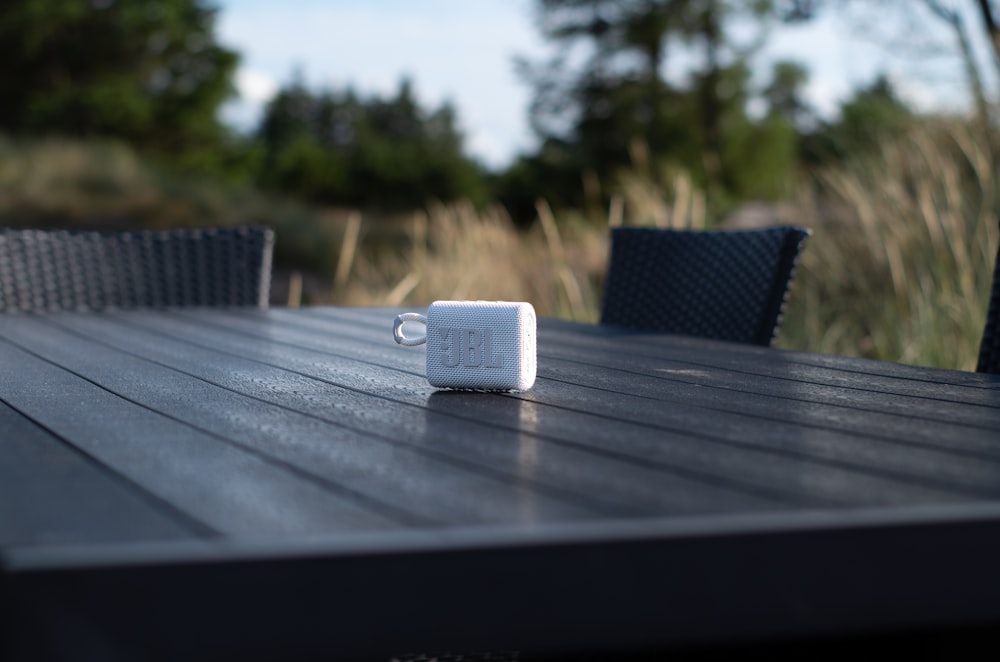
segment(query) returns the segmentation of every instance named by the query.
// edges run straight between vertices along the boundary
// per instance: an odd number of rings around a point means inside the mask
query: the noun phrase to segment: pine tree
[[[0,11],[0,131],[19,136],[58,135],[76,137],[112,137],[128,141],[140,149],[179,159],[194,159],[217,146],[224,132],[216,113],[221,103],[233,92],[232,77],[239,55],[217,44],[214,31],[215,10],[204,0],[3,0]]]

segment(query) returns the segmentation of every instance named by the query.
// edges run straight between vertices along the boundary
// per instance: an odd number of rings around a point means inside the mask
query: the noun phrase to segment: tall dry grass
[[[906,136],[879,144],[875,156],[820,171],[802,181],[791,200],[767,207],[770,222],[802,224],[814,231],[801,260],[778,343],[780,347],[948,368],[971,369],[975,366],[998,240],[998,183],[989,142],[961,123],[925,123],[917,124]],[[711,204],[685,173],[645,166],[622,174],[605,220],[595,224],[578,211],[555,216],[543,201],[538,204],[538,222],[527,234],[517,230],[501,208],[478,212],[466,204],[436,205],[413,216],[405,248],[353,260],[350,283],[330,301],[355,305],[384,304],[424,305],[435,299],[483,298],[531,301],[541,314],[593,322],[599,318],[600,297],[608,253],[609,225],[630,224],[699,229],[725,225],[733,219],[712,218]]]
[[[981,337],[998,241],[998,182],[990,141],[967,125],[952,123],[921,123],[899,139],[880,142],[876,157],[819,173],[814,186],[800,189],[793,205],[798,220],[815,231],[804,254],[780,341],[782,346],[916,364],[973,370]]]
[[[466,203],[430,205],[427,211],[414,212],[403,232],[408,240],[403,244],[366,251],[363,242],[353,244],[359,249],[355,254],[340,252],[339,264],[351,263],[350,275],[343,287],[334,287],[330,301],[351,305],[424,305],[436,299],[486,299],[531,301],[540,314],[596,322],[601,272],[606,259],[607,239],[588,225],[576,222],[559,225],[548,206],[539,202],[539,221],[529,232],[518,230],[501,207],[478,211]],[[350,242],[351,227],[347,224],[344,237]]]
[[[278,235],[277,258],[286,279],[282,303],[422,306],[436,299],[503,299],[532,301],[540,314],[591,322],[597,321],[608,254],[609,225],[632,224],[702,229],[730,224],[684,172],[657,166],[638,154],[635,166],[610,184],[617,192],[606,211],[553,211],[541,200],[536,207],[538,220],[529,231],[518,230],[501,207],[479,210],[466,203],[431,205],[396,222],[333,210],[316,210],[247,190],[228,191],[204,182],[189,182],[157,173],[121,144],[54,141],[23,143],[0,138],[0,222],[20,225],[119,226],[161,227],[255,222],[274,226]],[[778,343],[781,347],[952,368],[973,369],[981,333],[999,235],[1000,189],[991,141],[971,127],[955,122],[923,121],[904,136],[879,143],[874,156],[822,170],[804,178],[783,204],[758,208],[757,219],[809,226],[815,233],[804,251]]]
[[[528,231],[518,229],[501,206],[479,211],[467,203],[429,205],[428,211],[417,211],[397,233],[405,238],[403,242],[386,242],[384,235],[372,242],[359,241],[360,216],[350,215],[342,221],[343,231],[336,278],[331,292],[313,292],[313,301],[358,305],[421,305],[437,299],[498,299],[531,301],[539,314],[589,322],[597,321],[609,250],[609,228],[624,223],[648,223],[662,227],[705,229],[707,214],[704,194],[695,187],[687,173],[667,170],[652,175],[647,167],[621,174],[621,194],[614,196],[605,217],[594,223],[592,215],[570,210],[556,214],[543,199],[536,203],[537,221]],[[382,224],[385,220],[373,220],[372,225]]]

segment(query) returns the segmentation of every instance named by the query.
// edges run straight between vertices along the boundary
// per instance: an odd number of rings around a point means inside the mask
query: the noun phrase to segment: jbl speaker
[[[533,385],[536,374],[536,315],[531,303],[523,302],[479,301],[436,301],[429,306],[426,316],[416,313],[406,313],[396,317],[393,331],[396,342],[405,345],[426,344],[426,375],[431,385],[443,388],[493,390],[527,390]],[[426,324],[425,334],[407,336],[402,326],[407,322]]]

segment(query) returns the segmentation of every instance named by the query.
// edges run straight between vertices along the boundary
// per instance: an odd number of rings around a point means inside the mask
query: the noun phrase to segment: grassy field
[[[169,177],[148,167],[122,144],[26,143],[0,140],[0,223],[92,227],[159,227],[262,222],[275,228],[278,236],[275,293],[280,304],[425,305],[436,298],[530,300],[541,314],[595,322],[608,251],[608,227],[623,224],[700,228],[782,222],[806,225],[815,233],[804,251],[778,343],[781,347],[961,369],[974,368],[998,241],[998,182],[989,141],[964,125],[923,122],[902,138],[880,144],[877,157],[804,175],[781,204],[749,207],[733,217],[717,218],[711,202],[683,173],[642,164],[608,185],[618,192],[607,209],[553,212],[543,200],[537,204],[538,220],[529,231],[517,230],[502,208],[476,209],[467,203],[438,204],[393,218],[371,218],[352,210],[315,209],[248,190]]]
[[[775,221],[802,224],[814,231],[803,254],[778,343],[781,347],[970,370],[974,368],[998,241],[998,185],[988,144],[961,125],[922,125],[903,138],[881,145],[877,158],[815,173],[782,204],[757,208],[713,224],[705,197],[681,174],[648,176],[626,173],[621,184],[621,193],[601,220],[577,211],[555,217],[543,202],[538,205],[539,221],[527,234],[516,231],[501,209],[479,212],[466,205],[436,206],[415,215],[401,232],[407,239],[392,250],[352,256],[351,276],[331,291],[329,301],[353,304],[424,304],[437,298],[499,298],[532,301],[541,313],[585,321],[596,321],[608,248],[608,226],[621,223],[681,227],[743,226]]]
[[[815,186],[800,190],[793,205],[800,220],[816,232],[802,260],[802,266],[785,324],[782,346],[869,357],[914,364],[973,369],[984,322],[998,240],[998,184],[988,140],[963,126],[918,126],[906,138],[882,144],[877,159],[819,173]]]

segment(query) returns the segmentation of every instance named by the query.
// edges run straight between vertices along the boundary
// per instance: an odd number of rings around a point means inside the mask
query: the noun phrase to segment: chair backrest
[[[270,229],[257,226],[230,227],[188,230],[108,232],[0,228],[0,312],[55,310],[96,310],[115,308],[234,305],[266,308],[268,304],[274,236]]]
[[[798,256],[810,231],[802,227],[778,226],[764,229],[733,231],[690,231],[622,226],[612,230],[612,248],[602,307],[601,323],[657,332],[673,333],[769,346],[777,332]]]
[[[998,246],[997,258],[995,262],[990,299],[980,349],[976,371],[985,373],[1000,374],[1000,246]]]

